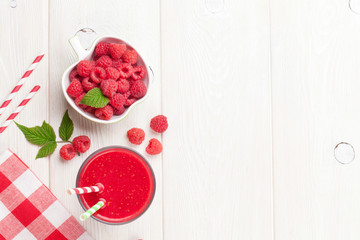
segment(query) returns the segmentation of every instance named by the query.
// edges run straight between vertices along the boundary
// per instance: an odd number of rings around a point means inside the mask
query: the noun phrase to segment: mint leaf
[[[70,138],[73,132],[74,128],[73,122],[70,118],[68,114],[68,110],[67,109],[62,119],[61,126],[60,124],[59,130],[59,134],[60,138],[64,141],[68,141]]]
[[[109,102],[109,99],[104,95],[103,94],[99,88],[93,88],[84,96],[80,102],[80,104],[81,104],[97,108],[101,108],[106,106]]]
[[[57,143],[54,141],[50,141],[52,142],[49,142],[39,149],[38,153],[36,157],[36,159],[45,157],[51,155],[55,150],[57,146]]]
[[[43,128],[43,127],[36,126],[32,128],[29,128],[15,122],[15,123],[20,130],[21,130],[25,137],[30,143],[41,146],[49,142],[54,141],[55,141],[55,136],[54,138],[50,132],[51,132],[46,124],[44,125],[43,123],[44,128],[48,129],[45,131]]]

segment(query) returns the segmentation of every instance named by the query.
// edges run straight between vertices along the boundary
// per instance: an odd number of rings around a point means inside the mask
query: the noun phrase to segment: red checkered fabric
[[[93,240],[84,229],[68,211],[63,206],[51,192],[15,154],[9,150],[0,154],[0,240],[8,240],[12,239],[19,240],[66,240]]]

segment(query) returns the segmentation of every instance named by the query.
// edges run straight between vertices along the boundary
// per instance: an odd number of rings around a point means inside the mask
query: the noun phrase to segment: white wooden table
[[[351,240],[360,239],[360,162],[358,158],[350,164],[342,165],[334,159],[333,150],[336,144],[342,141],[350,142],[358,152],[360,145],[360,17],[349,10],[347,0],[251,0],[109,0],[105,1],[85,0],[17,0],[17,8],[11,8],[8,0],[0,0],[0,101],[4,98],[38,53],[45,51],[46,55],[22,90],[20,96],[24,96],[36,83],[42,86],[41,91],[19,116],[18,121],[27,126],[39,125],[44,119],[57,129],[64,111],[68,108],[75,125],[74,136],[84,134],[91,136],[92,146],[89,152],[68,162],[61,161],[57,151],[49,158],[34,160],[38,148],[26,142],[20,131],[12,124],[0,138],[0,151],[8,147],[18,154],[76,217],[83,211],[76,198],[66,195],[65,190],[74,185],[76,174],[83,160],[93,151],[101,147],[116,144],[130,146],[125,136],[127,129],[137,126],[149,130],[149,121],[152,116],[162,113],[169,117],[170,127],[161,137],[164,147],[163,154],[148,158],[156,174],[157,192],[151,208],[138,221],[122,226],[107,226],[91,219],[82,224],[94,238],[100,240],[125,239],[164,240],[216,240],[220,239],[285,240]],[[149,98],[120,123],[109,125],[94,124],[83,118],[69,107],[61,93],[60,82],[63,71],[77,59],[67,40],[83,27],[90,27],[100,35],[105,34],[117,35],[135,45],[148,60],[155,73],[156,80]],[[22,98],[18,97],[0,120],[4,119]],[[145,143],[135,150],[144,153]]]

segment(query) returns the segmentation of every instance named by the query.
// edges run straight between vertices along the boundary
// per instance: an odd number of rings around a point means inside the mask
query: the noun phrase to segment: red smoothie
[[[93,154],[83,165],[79,172],[77,186],[79,187],[92,186],[98,183],[104,184],[104,191],[97,193],[91,193],[79,195],[80,200],[86,209],[90,208],[102,198],[106,200],[105,207],[97,211],[93,216],[98,219],[110,223],[124,223],[133,220],[142,214],[147,208],[151,202],[155,191],[155,181],[153,173],[150,167],[142,157],[133,151],[124,148],[116,147],[106,148]]]

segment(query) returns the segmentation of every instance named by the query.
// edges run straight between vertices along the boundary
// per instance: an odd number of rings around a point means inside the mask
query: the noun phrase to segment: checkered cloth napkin
[[[62,205],[50,191],[18,157],[9,150],[0,154],[0,240],[6,239],[27,240],[34,240],[38,239],[43,240],[93,240],[80,224],[76,220]]]

